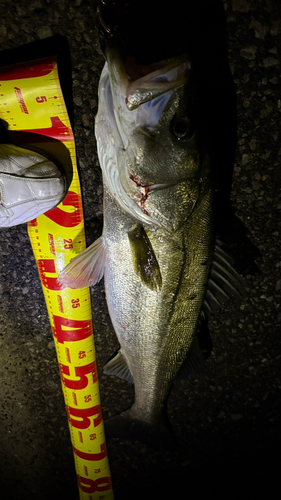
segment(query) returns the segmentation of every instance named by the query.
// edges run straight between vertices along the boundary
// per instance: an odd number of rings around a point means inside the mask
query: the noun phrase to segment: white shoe
[[[66,194],[66,182],[65,178],[55,164],[41,155],[35,152],[9,144],[0,144],[0,227],[9,227],[30,221],[35,218],[58,205],[64,198]]]

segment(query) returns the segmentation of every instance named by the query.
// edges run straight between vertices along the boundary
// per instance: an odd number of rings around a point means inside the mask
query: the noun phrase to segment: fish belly
[[[105,283],[106,297],[111,319],[123,353],[134,380],[135,390],[135,401],[132,409],[141,420],[150,421],[156,418],[162,412],[172,383],[185,358],[194,338],[205,292],[212,252],[212,193],[210,189],[205,192],[193,213],[181,228],[174,232],[169,232],[162,228],[144,227],[150,240],[159,265],[162,277],[161,289],[152,290],[143,282],[135,271],[128,233],[136,221],[122,211],[105,188],[104,201],[104,233],[106,248]]]

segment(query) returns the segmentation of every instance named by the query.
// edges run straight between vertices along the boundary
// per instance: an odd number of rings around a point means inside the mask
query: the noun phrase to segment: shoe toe
[[[2,145],[0,145],[0,227],[8,227],[26,222],[35,218],[53,208],[61,202],[65,196],[67,191],[65,178],[55,164],[42,156],[24,149],[9,145],[5,145],[4,151]],[[9,153],[9,159],[3,156],[4,152]],[[20,157],[19,151],[22,151],[22,156]],[[31,160],[33,157],[33,164]]]
[[[0,171],[8,174],[12,174],[27,177],[55,177],[61,175],[59,170],[55,164],[40,154],[36,152],[10,144],[0,144]]]

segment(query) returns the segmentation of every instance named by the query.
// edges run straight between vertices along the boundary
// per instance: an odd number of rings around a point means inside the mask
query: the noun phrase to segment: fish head
[[[141,65],[131,56],[123,57],[117,45],[108,41],[106,48],[106,56],[110,85],[111,112],[106,113],[111,116],[111,122],[115,137],[114,145],[116,158],[116,169],[119,175],[114,174],[125,196],[145,214],[147,223],[164,227],[169,231],[174,231],[183,224],[196,205],[202,186],[202,173],[207,165],[199,145],[196,123],[196,112],[192,95],[192,65],[187,53],[148,65]],[[96,123],[100,121],[98,116]],[[135,217],[141,222],[141,218]]]
[[[195,119],[192,109],[188,109],[187,102],[188,88],[186,84],[171,90],[140,105],[136,112],[136,119],[127,134],[128,142],[125,149],[121,154],[125,160],[119,162],[121,178],[127,177],[144,187],[150,187],[150,191],[154,190],[153,186],[173,186],[184,180],[196,180],[200,177],[201,167]]]

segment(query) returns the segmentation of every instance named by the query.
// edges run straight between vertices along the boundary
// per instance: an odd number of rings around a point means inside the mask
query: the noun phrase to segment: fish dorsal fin
[[[129,382],[133,384],[134,380],[121,349],[117,351],[117,352],[106,364],[104,367],[103,372],[108,375],[114,375]]]
[[[95,285],[103,276],[104,272],[105,258],[106,252],[102,236],[85,250],[71,260],[69,264],[63,269],[58,278],[58,282],[67,287],[74,288],[82,288]]]
[[[206,314],[210,311],[216,310],[223,306],[223,304],[229,300],[241,299],[246,296],[245,285],[245,281],[237,272],[232,265],[232,260],[228,255],[221,247],[222,243],[217,239],[216,242],[213,258],[211,266],[202,313]]]
[[[130,242],[132,257],[135,271],[145,285],[152,290],[161,289],[162,283],[162,278],[158,262],[147,234],[141,224],[136,224],[128,233],[128,237]]]

